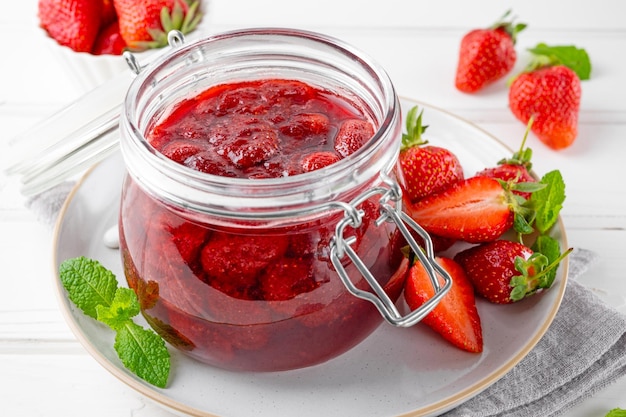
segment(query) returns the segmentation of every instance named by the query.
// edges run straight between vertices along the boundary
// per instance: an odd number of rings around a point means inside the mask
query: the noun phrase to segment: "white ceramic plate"
[[[68,300],[57,276],[55,283],[62,311],[76,336],[93,357],[111,373],[140,393],[173,411],[194,416],[272,416],[297,414],[301,416],[360,416],[437,415],[471,398],[495,382],[526,356],[547,330],[558,309],[566,287],[567,263],[565,259],[553,287],[549,291],[513,305],[497,306],[478,300],[478,309],[482,320],[485,346],[482,354],[467,353],[453,347],[421,324],[403,330],[383,323],[368,339],[346,354],[321,365],[294,371],[274,373],[234,373],[203,365],[172,349],[172,371],[167,389],[158,389],[138,379],[124,368],[112,348],[114,335],[109,329],[83,314]],[[54,260],[56,269],[63,260],[82,255],[99,260],[116,274],[121,284],[125,284],[119,254],[103,245],[103,233],[116,223],[120,189],[124,170],[119,153],[93,168],[76,187],[64,206],[56,231]],[[424,121],[429,127],[426,134],[431,144],[447,147],[456,153],[469,176],[513,152],[481,129],[447,112],[408,100],[402,100],[404,112],[416,103],[425,108]],[[553,231],[563,248],[567,247],[563,225],[560,221]]]

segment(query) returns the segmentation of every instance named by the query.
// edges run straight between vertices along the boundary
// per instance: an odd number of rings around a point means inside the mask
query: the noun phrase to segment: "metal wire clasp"
[[[426,231],[402,210],[402,194],[399,185],[392,178],[382,175],[383,183],[387,186],[372,188],[348,203],[337,204],[346,212],[344,218],[337,224],[334,236],[330,244],[330,253],[331,261],[343,283],[351,294],[373,303],[387,322],[398,327],[409,327],[417,323],[423,318],[436,306],[452,285],[451,277],[435,260],[432,240]],[[346,227],[358,228],[361,224],[364,212],[356,208],[358,205],[377,194],[381,195],[379,202],[380,215],[375,223],[378,228],[385,222],[394,222],[416,256],[416,261],[421,263],[427,272],[434,290],[434,296],[417,309],[403,316],[379,283],[356,253],[351,246],[357,239],[353,237],[344,239],[344,231]],[[341,259],[347,255],[363,277],[368,283],[373,292],[361,290],[355,286],[341,263]],[[421,248],[410,233],[407,225],[423,238],[425,247]],[[437,274],[442,278],[443,282],[438,279]]]
[[[132,52],[128,51],[124,51],[123,56],[127,64],[131,70],[134,74],[138,74],[142,71],[144,67],[140,64],[136,56]],[[167,38],[169,46],[173,48],[180,46],[184,43],[185,38],[183,33],[177,30],[172,30],[168,32]]]

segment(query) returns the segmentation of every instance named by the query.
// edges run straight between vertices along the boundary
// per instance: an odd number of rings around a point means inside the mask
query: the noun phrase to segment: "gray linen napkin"
[[[501,379],[477,396],[445,414],[444,417],[552,417],[560,415],[576,404],[584,400],[626,374],[626,317],[608,306],[590,291],[575,281],[597,258],[596,253],[583,249],[575,249],[569,256],[569,280],[561,307],[549,329],[537,345],[523,360]],[[50,224],[55,222],[61,207],[73,184],[69,181],[30,199],[27,204],[43,222]]]
[[[589,290],[575,281],[597,257],[593,252],[577,248],[570,256],[569,280],[561,306],[550,328],[532,351],[523,360],[501,379],[480,394],[445,414],[444,417],[551,417],[564,414],[568,409],[599,391],[626,374],[626,316],[609,307]]]

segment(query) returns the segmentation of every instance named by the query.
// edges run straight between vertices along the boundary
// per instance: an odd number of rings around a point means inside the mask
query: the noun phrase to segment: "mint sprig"
[[[530,199],[530,203],[535,211],[534,226],[540,234],[545,234],[556,222],[563,205],[565,198],[565,183],[559,170],[554,170],[547,173],[541,178],[540,183],[546,186],[532,193]]]
[[[533,252],[541,254],[547,258],[547,265],[551,267],[546,267],[538,286],[541,288],[550,288],[556,277],[557,267],[561,260],[570,253],[572,249],[568,249],[566,252],[562,254],[559,242],[555,239],[547,235],[539,235],[532,247]]]
[[[170,355],[162,338],[151,329],[146,329],[134,322],[132,318],[140,314],[140,305],[136,295],[132,289],[120,287],[114,274],[103,266],[97,261],[83,257],[78,257],[66,260],[60,265],[59,272],[61,281],[68,294],[70,300],[87,315],[105,324],[116,332],[114,348],[124,366],[139,377],[156,386],[162,388],[166,386],[170,369]]]

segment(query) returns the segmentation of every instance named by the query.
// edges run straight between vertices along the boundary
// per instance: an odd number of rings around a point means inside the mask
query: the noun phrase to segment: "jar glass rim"
[[[336,198],[351,187],[369,181],[378,173],[388,174],[394,166],[400,144],[397,137],[399,130],[400,104],[389,76],[378,63],[361,51],[335,38],[314,32],[283,28],[254,28],[221,33],[179,46],[153,61],[138,74],[128,90],[121,119],[122,135],[121,147],[131,176],[147,188],[157,187],[156,193],[168,201],[201,212],[217,213],[244,207],[271,212],[275,208],[280,210],[323,202]],[[219,65],[225,77],[238,75],[239,70],[258,62],[280,64],[276,69],[293,58],[312,77],[336,76],[343,77],[341,82],[351,83],[345,91],[356,90],[355,97],[364,100],[376,127],[375,135],[356,152],[336,163],[312,172],[278,178],[258,179],[233,178],[208,174],[188,168],[169,159],[151,146],[143,135],[147,119],[153,118],[158,106],[153,103],[168,96],[167,89],[175,89],[177,72],[186,77],[189,86],[196,86],[189,80],[195,77],[207,77],[215,75],[208,68]],[[302,69],[285,64],[288,72],[296,74]],[[156,106],[144,115],[141,108]],[[183,190],[174,186],[174,182],[183,185]],[[235,63],[231,69],[226,68],[231,61]],[[316,66],[324,66],[319,75]]]

